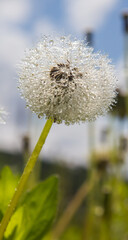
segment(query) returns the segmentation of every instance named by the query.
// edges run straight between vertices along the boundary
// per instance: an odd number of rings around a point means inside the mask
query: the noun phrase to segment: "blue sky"
[[[121,13],[123,10],[128,8],[128,4],[127,0],[117,0],[111,2],[115,2],[112,7],[110,7],[106,12],[104,9],[104,15],[101,20],[103,22],[98,24],[100,26],[94,25],[92,28],[90,23],[90,26],[85,23],[85,31],[90,28],[94,31],[94,35],[95,45],[96,50],[100,50],[110,55],[115,62],[118,59],[122,53],[122,46],[123,42],[122,41],[123,37],[122,35],[123,31],[122,30],[122,26]],[[39,21],[43,21],[45,19],[54,26],[55,26],[57,30],[62,32],[63,29],[65,33],[71,33],[77,36],[79,35],[83,36],[84,32],[77,30],[75,33],[75,28],[71,28],[70,21],[67,21],[67,10],[65,6],[66,5],[65,0],[43,0],[45,1],[40,0],[36,1],[37,0],[31,0],[31,2],[27,0],[26,2],[30,2],[31,6],[30,7],[30,11],[28,15],[25,20],[26,21],[16,21],[12,23],[10,23],[11,28],[13,26],[12,25],[27,32],[28,33],[33,34],[33,28],[35,23]],[[100,12],[96,13],[94,14],[100,14]],[[86,8],[85,13],[85,15],[87,10]],[[79,8],[78,11],[80,11]],[[92,8],[93,10],[93,5]],[[42,31],[43,33],[43,28]]]
[[[103,23],[99,23],[99,26],[90,26],[86,27],[87,25],[85,24],[85,30],[91,28],[94,32],[94,45],[95,49],[107,54],[113,59],[114,63],[119,59],[122,54],[123,46],[123,22],[121,18],[121,14],[123,10],[128,8],[128,1],[126,0],[117,0],[113,5],[113,6],[108,9],[104,14],[105,16],[101,19]],[[57,29],[60,32],[64,31],[66,33],[71,33],[77,36],[85,37],[84,36],[84,31],[80,31],[77,29],[76,33],[74,27],[73,29],[71,25],[70,27],[70,21],[68,22],[66,21],[67,15],[67,10],[65,6],[65,1],[63,0],[51,0],[43,1],[39,0],[37,1],[33,0],[32,3],[33,3],[32,12],[30,19],[26,25],[28,27],[27,30],[32,31],[32,27],[35,21],[38,21],[38,19],[48,19]],[[100,12],[99,12],[95,14],[100,14]],[[87,9],[86,11],[85,9],[85,15],[86,13]],[[79,8],[78,11],[80,11]],[[107,11],[107,16],[106,14]]]
[[[108,53],[113,60],[115,64],[122,56],[123,54],[123,28],[122,11],[127,8],[128,8],[128,1],[126,0],[122,0],[124,1],[118,1],[118,2],[113,9],[114,10],[111,10],[106,19],[106,20],[102,26],[102,27],[97,30],[95,39],[96,41],[96,49],[100,50],[103,52]]]
[[[0,103],[9,113],[6,125],[0,125],[0,149],[20,151],[21,149],[22,136],[29,131],[33,140],[31,144],[33,146],[45,121],[38,120],[37,116],[32,116],[30,121],[28,124],[28,119],[30,119],[30,112],[25,109],[25,101],[21,99],[17,88],[17,77],[16,66],[24,54],[24,49],[32,46],[35,42],[39,40],[42,34],[50,34],[54,31],[60,33],[71,34],[79,38],[84,38],[85,30],[92,30],[94,33],[94,47],[95,51],[100,51],[104,54],[109,55],[119,72],[122,73],[123,57],[123,43],[124,39],[123,32],[123,24],[121,14],[124,9],[128,9],[128,0],[47,0],[0,0],[0,57]],[[88,124],[82,124],[69,127],[55,125],[52,130],[44,150],[44,155],[57,158],[67,159],[68,162],[77,162],[79,157],[79,162],[84,163],[88,152],[87,146],[88,144],[87,134],[88,128]],[[97,128],[100,125],[106,126],[108,124],[106,119],[102,117],[102,120],[96,122]]]

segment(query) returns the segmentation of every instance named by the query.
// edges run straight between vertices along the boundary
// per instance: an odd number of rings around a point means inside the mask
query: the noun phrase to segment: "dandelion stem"
[[[5,214],[1,222],[0,227],[0,240],[2,240],[4,235],[4,233],[6,229],[10,219],[15,209],[20,197],[21,196],[26,184],[30,174],[32,171],[34,167],[38,157],[43,145],[44,145],[46,139],[51,127],[53,123],[53,120],[49,119],[46,123],[43,130],[35,147],[27,163],[25,168],[18,185],[16,190],[11,201],[10,205],[9,205]]]

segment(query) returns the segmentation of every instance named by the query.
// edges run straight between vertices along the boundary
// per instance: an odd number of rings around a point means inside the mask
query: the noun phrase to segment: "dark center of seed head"
[[[82,74],[80,72],[79,74],[78,68],[74,68],[70,70],[70,65],[68,64],[63,64],[59,63],[61,64],[57,64],[57,66],[52,68],[50,72],[50,76],[51,80],[55,80],[57,83],[61,82],[61,79],[64,79],[68,81],[68,82],[72,81],[74,82],[73,80],[75,76],[79,78],[82,78]]]

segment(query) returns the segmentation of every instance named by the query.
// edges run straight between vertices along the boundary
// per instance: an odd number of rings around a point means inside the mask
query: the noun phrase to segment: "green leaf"
[[[8,168],[7,166],[3,168],[0,175],[0,211],[3,213],[5,213],[7,207],[9,203],[9,202],[11,199],[15,190],[15,188],[17,185],[19,179],[20,178],[14,175],[13,174],[9,167]]]
[[[22,206],[20,207],[19,207],[13,215],[10,221],[10,223],[9,223],[5,233],[5,239],[10,239],[10,235],[11,237],[15,229],[18,231],[15,231],[15,232],[17,236],[17,232],[18,234],[21,230],[23,215],[23,206]],[[17,238],[13,238],[13,240],[15,239]]]
[[[17,227],[15,227],[11,234],[11,236],[10,234],[8,238],[4,238],[3,240],[14,240],[15,239],[15,235],[16,233]]]
[[[50,228],[55,216],[57,207],[57,202],[58,182],[58,178],[54,176],[52,176],[45,181],[41,183],[40,183],[32,190],[28,193],[26,195],[22,201],[21,206],[16,212],[13,216],[6,231],[5,237],[9,237],[9,236],[17,225],[17,228],[16,235],[14,239],[17,240],[41,240],[44,235],[46,234],[49,229]]]

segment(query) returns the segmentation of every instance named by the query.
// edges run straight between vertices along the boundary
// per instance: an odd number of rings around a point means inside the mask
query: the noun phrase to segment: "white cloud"
[[[0,48],[0,60],[5,63],[10,65],[10,66],[14,65],[13,66],[19,61],[22,56],[24,52],[24,49],[28,46],[30,41],[29,40],[29,36],[22,31],[18,29],[6,27],[7,28],[2,28],[1,26],[0,33],[0,43],[1,41]]]
[[[10,120],[15,119],[15,116],[12,116],[13,114],[15,115],[18,101],[18,97],[20,98],[17,88],[16,71],[17,67],[16,67],[18,63],[22,57],[24,53],[24,49],[29,45],[29,36],[26,35],[26,33],[16,28],[9,28],[9,26],[4,27],[1,23],[0,34],[0,40],[1,44],[0,45],[0,77],[1,81],[0,88],[0,101],[1,103],[6,109],[10,114],[11,118],[9,118]]]
[[[0,134],[1,132],[0,141],[0,150],[3,150],[11,152],[20,151],[21,149],[21,144],[19,140],[18,140],[19,138],[17,130],[14,125],[12,125],[8,124],[7,120],[5,125],[0,125]]]
[[[59,160],[63,160],[69,164],[70,163],[76,165],[83,165],[87,164],[88,147],[88,134],[87,123],[83,124],[77,124],[69,126],[67,126],[63,124],[57,125],[59,124],[53,124],[45,144],[42,150],[41,154],[43,157],[50,158],[52,162],[53,159]],[[35,118],[36,124],[34,122],[31,126],[31,139],[33,139],[31,149],[33,149],[40,134],[43,127],[42,120]]]
[[[17,89],[16,70],[16,66],[22,57],[24,53],[24,49],[28,46],[30,46],[30,36],[16,25],[18,23],[23,23],[28,17],[31,12],[30,0],[1,0],[0,3],[0,80],[1,78],[0,85],[0,102],[5,108],[9,113],[7,120],[7,124],[3,127],[1,125],[0,144],[1,148],[5,147],[6,148],[12,148],[12,149],[16,148],[16,145],[13,140],[17,139],[17,135],[16,130],[18,130],[19,118],[21,117],[22,124],[26,123],[25,122],[25,113],[22,112],[26,110],[23,108],[24,102],[23,105],[20,101],[20,95]],[[22,114],[16,112],[21,108]],[[19,114],[21,116],[16,116]],[[13,144],[13,148],[12,147]]]
[[[12,23],[16,23],[25,21],[28,17],[31,11],[31,5],[30,0],[1,0],[0,3],[0,22],[2,22],[7,23],[5,22]]]
[[[34,32],[37,37],[41,37],[42,34],[49,35],[51,35],[55,32],[57,32],[57,30],[55,26],[49,19],[45,18],[40,18],[42,19],[38,19],[35,23],[33,27],[34,28]]]
[[[89,29],[94,30],[100,26],[101,25],[102,25],[105,18],[109,11],[113,8],[114,4],[116,4],[118,0],[65,0],[65,6],[67,10],[67,19],[69,23],[76,31],[84,31]]]
[[[101,130],[107,129],[109,126],[109,119],[105,117],[100,117],[95,123],[90,123],[78,124],[67,126],[63,124],[57,125],[59,124],[53,124],[45,144],[41,152],[41,156],[48,158],[52,161],[55,159],[58,160],[62,160],[67,163],[73,165],[78,165],[87,166],[89,163],[89,158],[90,150],[89,145],[90,143],[90,137],[94,138],[91,141],[93,141],[94,145],[92,149],[95,150],[100,146],[100,150],[103,145],[100,140],[101,134]],[[40,134],[43,127],[44,121],[42,124],[42,120],[35,118],[31,118],[36,121],[32,123],[30,132],[32,141],[31,144],[31,150],[33,149]],[[90,136],[89,125],[91,124],[91,129],[93,126],[93,136]],[[106,144],[110,145],[110,142]]]
[[[118,80],[118,85],[120,90],[124,93],[126,92],[126,84],[127,86],[126,82],[125,77],[126,79],[124,65],[123,57],[119,60],[118,61],[116,65],[116,68]]]
[[[32,5],[30,1],[31,0],[1,0],[0,3],[0,54],[0,61],[1,61],[7,65],[7,64],[11,67],[15,65],[18,60],[22,57],[22,54],[27,46],[30,38],[24,31],[20,29],[17,24],[20,23],[24,23],[24,21],[27,21],[32,11]]]

